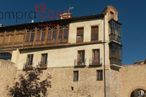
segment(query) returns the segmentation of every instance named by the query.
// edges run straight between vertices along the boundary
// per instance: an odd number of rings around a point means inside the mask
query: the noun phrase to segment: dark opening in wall
[[[12,57],[11,53],[5,52],[1,53],[0,54],[0,59],[9,60],[11,60],[11,55]]]

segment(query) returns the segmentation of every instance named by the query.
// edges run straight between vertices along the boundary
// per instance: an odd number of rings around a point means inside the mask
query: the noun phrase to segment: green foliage
[[[47,89],[50,85],[51,87],[51,80],[50,82],[51,76],[49,75],[45,78],[47,79],[41,80],[40,77],[42,73],[42,71],[38,69],[32,69],[34,70],[26,71],[24,75],[20,75],[19,79],[15,84],[13,87],[9,88],[9,95],[13,97],[47,97]]]

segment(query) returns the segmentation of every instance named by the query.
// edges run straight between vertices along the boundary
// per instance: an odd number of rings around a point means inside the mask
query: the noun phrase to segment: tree
[[[51,87],[51,80],[50,82],[51,76],[49,75],[43,80],[40,79],[41,73],[42,75],[42,70],[36,69],[32,69],[34,70],[26,71],[24,75],[21,74],[18,79],[18,80],[15,84],[14,86],[9,88],[9,95],[13,97],[47,97],[47,89],[50,85]]]

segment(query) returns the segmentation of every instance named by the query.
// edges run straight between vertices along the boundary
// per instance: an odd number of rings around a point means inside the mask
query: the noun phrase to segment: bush
[[[51,80],[50,82],[51,77],[48,73],[48,76],[45,78],[47,79],[41,80],[40,77],[42,73],[42,71],[38,69],[33,69],[29,71],[25,71],[25,74],[24,75],[20,75],[18,80],[15,84],[14,86],[9,88],[9,95],[13,97],[47,97],[47,93],[48,91],[47,89],[50,85],[51,87]]]

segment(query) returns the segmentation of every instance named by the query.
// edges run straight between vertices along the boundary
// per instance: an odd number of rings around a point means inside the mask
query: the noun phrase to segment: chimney
[[[60,19],[68,19],[72,17],[71,13],[69,12],[65,12],[61,14],[60,15]]]

